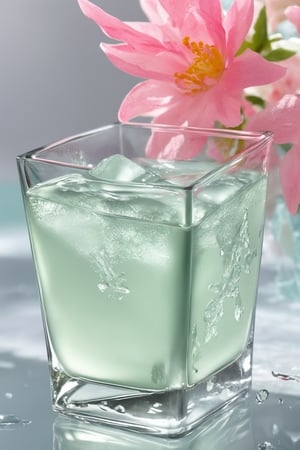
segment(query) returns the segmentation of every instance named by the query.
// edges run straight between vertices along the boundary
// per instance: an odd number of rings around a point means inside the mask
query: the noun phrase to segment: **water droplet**
[[[278,399],[278,404],[281,405],[284,403],[284,400],[281,398]]]
[[[207,392],[211,392],[213,389],[215,385],[215,381],[213,377],[211,380],[210,378],[207,382],[206,387]]]
[[[278,372],[272,371],[272,376],[283,381],[293,381],[300,382],[300,378],[299,376],[295,376]]]
[[[235,318],[236,321],[240,321],[242,316],[244,312],[244,310],[241,304],[239,303],[238,302],[235,306],[234,314]]]
[[[261,389],[261,390],[257,392],[256,397],[256,401],[258,404],[262,404],[263,403],[268,399],[269,395],[269,391],[265,389]]]
[[[156,402],[153,404],[153,407],[157,409],[158,408],[162,407],[163,406],[162,403]]]
[[[0,368],[3,369],[13,369],[15,367],[14,363],[13,363],[9,361],[1,360],[0,363]]]
[[[113,409],[117,412],[123,414],[127,411],[126,410],[122,405],[118,405]]]
[[[148,412],[149,414],[156,415],[163,412],[163,404],[159,402],[155,402],[149,409]]]
[[[197,325],[194,325],[193,329],[192,330],[192,339],[191,337],[192,343],[192,369],[194,373],[198,373],[199,370],[197,366],[198,366],[201,355],[201,348],[200,343],[198,337],[198,332]]]
[[[5,392],[5,397],[8,399],[12,399],[13,398],[13,394],[9,392],[7,392],[6,394]]]
[[[108,401],[104,400],[106,401],[102,401],[98,404],[98,408],[103,411],[108,411],[110,408],[108,404]]]
[[[20,419],[20,418],[14,415],[2,415],[1,413],[0,418],[0,428],[5,428],[9,427],[21,426],[31,424],[31,421],[27,420]]]
[[[257,447],[259,450],[274,450],[274,448],[272,444],[270,442],[266,441],[265,442],[258,444]]]

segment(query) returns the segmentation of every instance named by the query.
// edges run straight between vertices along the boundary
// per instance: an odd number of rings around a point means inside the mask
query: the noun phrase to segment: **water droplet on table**
[[[126,410],[122,405],[118,405],[113,409],[117,412],[123,414],[127,411]]]
[[[273,377],[274,377],[283,381],[293,381],[300,382],[300,376],[296,376],[282,373],[273,371],[272,372]]]
[[[6,394],[5,392],[5,397],[8,399],[12,399],[13,398],[13,394],[11,392],[7,392]]]
[[[257,392],[256,397],[256,401],[258,404],[262,404],[268,399],[269,395],[269,391],[266,389],[261,389],[261,390]]]
[[[31,424],[31,421],[22,419],[17,416],[11,414],[7,415],[0,414],[0,429],[3,428],[13,428],[16,426],[20,426],[27,425]]]
[[[257,447],[259,450],[274,450],[274,448],[272,444],[270,442],[266,441],[265,442],[258,444]]]
[[[13,369],[15,367],[14,363],[10,362],[11,361],[0,360],[0,368],[3,369]]]

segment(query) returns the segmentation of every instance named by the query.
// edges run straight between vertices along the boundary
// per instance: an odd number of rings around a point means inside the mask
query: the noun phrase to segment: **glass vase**
[[[265,264],[272,276],[269,276],[270,285],[269,290],[269,294],[273,296],[273,301],[300,301],[300,214],[292,215],[287,209],[284,199],[282,195],[278,195],[275,200],[272,206],[272,210],[266,221],[266,236],[264,256]]]
[[[253,328],[264,225],[268,153],[272,138],[271,134],[243,133],[233,131],[194,129],[144,124],[115,124],[92,131],[25,154],[17,158],[33,257],[39,286],[49,361],[53,406],[55,410],[63,413],[155,434],[174,436],[185,434],[206,417],[248,390],[251,383]],[[225,149],[228,155],[243,150],[223,163],[210,157]]]

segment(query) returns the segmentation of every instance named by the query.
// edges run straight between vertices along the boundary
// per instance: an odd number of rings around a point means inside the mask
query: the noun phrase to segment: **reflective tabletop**
[[[17,183],[11,183],[6,186],[0,186],[0,210],[6,212],[0,218],[0,300],[1,304],[0,333],[0,450],[131,450],[136,449],[225,450],[280,449],[285,450],[300,449],[300,299],[291,301],[288,297],[278,298],[274,290],[274,268],[276,264],[269,252],[267,236],[265,241],[259,290],[255,332],[253,383],[252,391],[206,421],[190,434],[180,439],[168,439],[124,431],[100,425],[89,424],[59,415],[51,411],[48,369],[43,333],[38,294],[31,257],[21,200]]]

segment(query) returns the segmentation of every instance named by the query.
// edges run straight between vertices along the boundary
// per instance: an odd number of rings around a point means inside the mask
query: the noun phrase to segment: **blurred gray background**
[[[94,23],[83,15],[76,0],[10,0],[1,2],[0,25],[0,53],[1,57],[0,86],[0,149],[1,153],[0,176],[0,183],[17,180],[15,159],[16,155],[67,136],[116,121],[119,105],[125,95],[138,80],[113,67],[99,48],[99,42],[109,40]],[[138,0],[92,0],[97,4],[123,20],[144,20]]]

